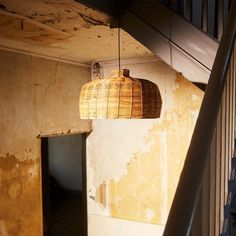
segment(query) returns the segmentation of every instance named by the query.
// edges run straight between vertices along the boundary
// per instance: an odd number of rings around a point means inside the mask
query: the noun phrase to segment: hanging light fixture
[[[110,77],[106,79],[99,79],[93,80],[85,84],[81,89],[79,106],[80,108],[80,115],[81,119],[116,119],[120,118],[127,119],[159,118],[161,113],[162,101],[159,89],[158,89],[157,85],[150,81],[143,79],[138,79],[130,77],[129,70],[125,69],[121,70],[120,59],[120,23],[118,26],[118,55],[119,69],[112,72]]]

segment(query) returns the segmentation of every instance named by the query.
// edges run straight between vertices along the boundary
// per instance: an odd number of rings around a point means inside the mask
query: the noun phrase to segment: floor
[[[82,195],[68,194],[63,193],[58,197],[54,198],[51,204],[51,209],[49,223],[49,228],[48,232],[43,235],[46,236],[83,236],[83,230],[82,232],[83,222],[83,216],[82,199]]]

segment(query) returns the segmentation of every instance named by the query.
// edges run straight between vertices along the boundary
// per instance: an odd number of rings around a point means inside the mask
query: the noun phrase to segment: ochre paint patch
[[[0,235],[15,236],[40,236],[41,220],[41,196],[39,187],[40,185],[39,160],[29,160],[19,161],[15,155],[9,153],[4,156],[0,157]],[[37,174],[32,175],[31,169],[33,168],[37,170]]]
[[[106,191],[107,185],[106,187],[105,181],[104,183],[100,185],[100,186],[96,192],[96,196],[95,200],[100,203],[104,206],[106,206]]]

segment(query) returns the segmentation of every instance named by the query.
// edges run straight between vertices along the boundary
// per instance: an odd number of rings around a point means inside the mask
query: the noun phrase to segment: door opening
[[[72,135],[50,137],[41,138],[42,162],[42,181],[43,203],[43,212],[44,236],[87,236],[87,199],[86,188],[87,190],[86,181],[86,134],[78,134]]]

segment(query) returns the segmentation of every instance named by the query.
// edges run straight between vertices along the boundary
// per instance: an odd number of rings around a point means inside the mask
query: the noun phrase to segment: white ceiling
[[[109,17],[102,13],[89,8],[75,1],[71,0],[0,0],[0,48],[19,50],[23,52],[61,59],[74,62],[87,63],[102,60],[108,60],[117,58],[117,29],[109,29]],[[143,46],[129,35],[122,30],[121,35],[122,48],[121,53],[122,58],[132,58],[153,55],[150,51]]]

